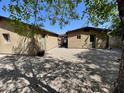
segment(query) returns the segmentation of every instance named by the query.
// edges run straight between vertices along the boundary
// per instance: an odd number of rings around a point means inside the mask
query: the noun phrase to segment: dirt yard
[[[0,56],[0,93],[112,93],[109,91],[112,91],[114,83],[117,77],[119,65],[118,59],[120,58],[121,54],[120,50],[116,49],[117,50],[106,50],[98,49],[100,50],[76,49],[71,49],[58,48],[48,51],[45,57],[41,57],[21,56]]]

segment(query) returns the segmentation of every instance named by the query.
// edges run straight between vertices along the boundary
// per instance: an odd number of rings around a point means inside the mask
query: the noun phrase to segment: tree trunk
[[[115,88],[114,93],[124,93],[124,40],[122,43],[122,53],[120,66],[119,70],[119,74],[116,87]]]
[[[124,35],[124,31],[123,33],[124,27],[124,0],[117,0],[118,6],[119,14],[121,21],[123,29],[122,27],[123,31],[122,29],[122,41],[123,39],[122,44],[122,53],[120,66],[119,70],[119,74],[116,87],[115,88],[114,93],[124,93],[124,39],[123,41]]]

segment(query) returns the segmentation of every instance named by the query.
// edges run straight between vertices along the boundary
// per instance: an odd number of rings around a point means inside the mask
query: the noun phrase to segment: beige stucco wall
[[[0,28],[0,53],[12,53],[12,43],[8,42],[8,44],[4,39],[2,34],[4,33],[8,33],[9,32],[5,30]],[[10,35],[10,32],[9,33]]]
[[[35,37],[35,45],[32,39],[26,36],[28,35],[24,34],[19,34],[14,32],[14,26],[13,28],[11,24],[6,21],[2,20],[0,20],[0,53],[15,54],[23,54],[32,55],[38,53],[36,52],[43,49],[44,50],[48,50],[54,48],[58,46],[58,43],[57,36],[51,34],[46,32],[44,32],[38,31],[41,33],[36,34]],[[3,34],[9,34],[10,36],[10,40],[12,41],[8,42],[4,39]],[[44,34],[46,35],[44,39],[43,37],[43,33]]]
[[[85,32],[81,30],[82,31],[78,30],[80,31],[69,32],[68,35],[68,48],[92,48],[92,42],[90,42],[90,35],[96,35],[96,48],[106,48],[107,38],[106,33],[104,32],[90,31],[87,32],[86,30]],[[77,35],[81,35],[81,39],[77,39]]]
[[[37,45],[39,48],[39,50],[46,50],[46,34],[45,32],[45,37],[43,37],[43,33],[41,34],[36,34],[35,36],[35,40],[37,41],[35,41]]]
[[[0,20],[0,53],[13,54],[18,54],[31,55],[35,55],[39,49],[39,48],[38,44],[34,44],[33,40],[26,35],[29,33],[25,32],[28,30],[24,30],[24,33],[22,34],[17,33],[16,34],[15,29],[19,27],[16,27],[12,26],[8,21],[4,20]],[[8,42],[4,39],[3,34],[9,34],[10,36],[10,42]],[[37,43],[37,40],[34,41]]]
[[[48,50],[58,47],[58,37],[50,34],[48,34],[48,36],[47,34],[45,38],[46,40],[46,50]]]
[[[0,53],[13,54],[24,54],[28,55],[26,54],[31,55],[37,52],[35,51],[37,50],[32,50],[32,44],[33,46],[31,38],[28,37],[24,35],[20,35],[20,34],[13,32],[15,31],[13,26],[8,23],[7,21],[1,20],[0,21]],[[9,34],[10,36],[10,42],[7,42],[3,36],[3,34]]]
[[[10,54],[8,53],[13,54],[28,54],[29,52],[28,48],[26,47],[29,46],[29,44],[31,41],[31,39],[24,36],[21,36],[16,33],[10,31],[5,29],[0,28],[0,53],[6,53]],[[3,34],[9,34],[10,36],[10,42],[8,42],[4,39]]]

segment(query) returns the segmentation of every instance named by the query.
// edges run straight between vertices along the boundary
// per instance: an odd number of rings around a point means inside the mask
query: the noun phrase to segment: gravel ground
[[[21,56],[15,56],[17,55],[9,56],[0,56],[0,93],[111,93],[111,92],[113,88],[113,84],[115,81],[117,77],[119,64],[118,59],[120,58],[121,54],[120,50],[117,49],[112,51],[99,49],[98,50],[78,49],[71,49],[57,48],[52,50],[48,51],[45,57],[41,57]]]

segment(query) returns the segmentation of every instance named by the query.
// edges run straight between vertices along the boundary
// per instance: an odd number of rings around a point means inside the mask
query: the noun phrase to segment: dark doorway
[[[60,35],[59,38],[59,47],[62,47],[67,48],[68,38],[67,40],[67,35],[63,34],[65,35]]]
[[[96,36],[94,35],[90,35],[90,42],[92,42],[92,48],[96,48]]]

